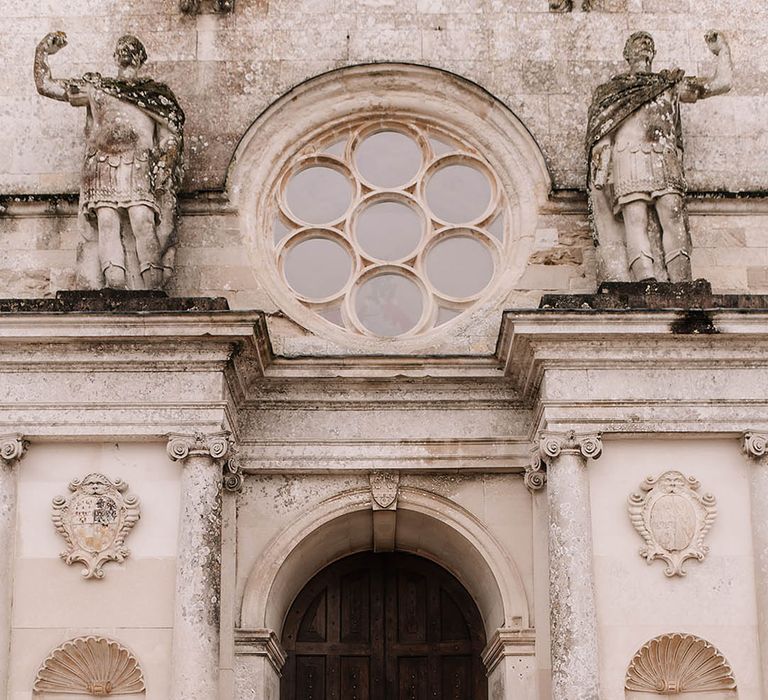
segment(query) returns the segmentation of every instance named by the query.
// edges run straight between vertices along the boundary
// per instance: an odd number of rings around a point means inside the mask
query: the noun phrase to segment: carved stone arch
[[[499,100],[473,82],[444,70],[418,65],[393,63],[345,67],[307,80],[278,99],[258,117],[243,136],[230,163],[226,183],[227,196],[237,210],[243,239],[259,282],[275,306],[310,331],[321,327],[327,339],[339,347],[353,347],[370,352],[380,347],[381,338],[353,337],[343,329],[317,322],[283,280],[275,253],[274,236],[273,194],[292,155],[314,147],[315,140],[330,130],[342,132],[362,119],[377,123],[390,120],[421,120],[460,137],[483,156],[496,175],[510,207],[503,259],[479,309],[496,309],[523,273],[532,249],[540,210],[546,202],[553,183],[540,148],[523,122]],[[406,353],[421,350],[443,336],[439,326],[420,335],[388,339],[388,347]]]
[[[721,652],[707,641],[691,634],[669,633],[657,637],[645,643],[634,656],[628,668],[625,680],[626,699],[631,700],[643,700],[651,696],[662,697],[681,696],[681,699],[721,700],[737,697],[735,678],[729,664]]]
[[[133,695],[145,697],[145,684],[143,674],[136,657],[126,648],[114,640],[97,636],[88,636],[68,640],[50,653],[37,672],[33,687],[33,695],[37,698],[83,698]]]
[[[514,562],[483,524],[468,512],[448,499],[419,489],[401,486],[399,497],[396,550],[411,553],[433,561],[452,573],[466,588],[477,604],[489,639],[501,628],[528,628],[530,624],[530,607],[522,580]],[[359,489],[334,496],[307,513],[272,541],[253,568],[246,582],[242,598],[240,627],[244,629],[264,628],[273,630],[279,635],[290,606],[307,581],[329,564],[346,556],[372,549],[372,514],[369,490]]]

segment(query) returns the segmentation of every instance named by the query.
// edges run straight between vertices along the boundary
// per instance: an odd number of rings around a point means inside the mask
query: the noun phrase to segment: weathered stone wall
[[[0,212],[0,288],[3,296],[47,296],[72,285],[78,236],[75,205],[82,146],[83,111],[40,97],[35,90],[30,69],[35,45],[46,32],[60,28],[68,33],[70,45],[51,59],[54,77],[78,76],[89,70],[113,74],[112,51],[116,37],[130,30],[145,40],[150,57],[146,72],[172,86],[187,113],[187,170],[176,277],[168,291],[174,294],[226,295],[233,307],[279,311],[262,288],[258,261],[248,256],[236,212],[226,210],[225,198],[194,195],[204,190],[221,191],[236,144],[259,114],[292,87],[327,70],[367,62],[414,62],[452,71],[482,86],[511,109],[528,127],[542,150],[556,190],[581,189],[584,181],[583,135],[592,88],[623,67],[622,46],[630,31],[650,29],[657,41],[656,68],[679,66],[693,74],[704,74],[713,67],[702,33],[713,26],[730,38],[736,69],[732,93],[683,108],[688,176],[692,193],[708,193],[691,203],[694,275],[709,278],[716,292],[768,292],[765,154],[768,150],[768,62],[760,48],[768,29],[768,9],[753,0],[732,3],[640,0],[596,0],[593,12],[550,13],[547,0],[463,0],[459,3],[442,0],[239,0],[233,14],[214,14],[206,2],[199,17],[182,15],[175,0],[81,0],[65,5],[47,2],[12,3],[6,0],[0,6],[6,21],[0,37],[6,68],[0,76],[0,194],[8,209]],[[540,217],[534,251],[527,269],[504,306],[533,306],[542,291],[592,291],[595,284],[595,262],[583,196],[556,196]],[[71,195],[69,200],[17,201],[8,195]],[[496,333],[491,328],[485,347],[492,347]]]
[[[48,656],[57,646],[74,637],[97,635],[114,639],[129,649],[138,658],[147,686],[146,700],[162,700],[169,697],[175,568],[179,510],[179,467],[167,458],[164,444],[103,444],[85,443],[55,444],[38,442],[31,445],[18,472],[18,507],[13,585],[13,609],[8,700],[29,700],[37,671]],[[122,478],[129,486],[127,493],[138,496],[142,516],[124,542],[131,553],[124,563],[104,563],[104,579],[83,579],[81,562],[67,566],[58,555],[68,547],[51,522],[52,498],[69,495],[68,482],[96,471],[115,479]]]
[[[582,188],[585,171],[583,149],[586,112],[593,88],[623,67],[622,47],[629,32],[645,28],[654,34],[657,45],[656,68],[679,66],[692,74],[705,73],[712,64],[702,36],[708,28],[720,29],[729,36],[736,64],[735,86],[730,95],[685,109],[689,181],[694,190],[761,191],[766,188],[764,160],[768,139],[765,122],[768,111],[768,60],[761,49],[768,30],[768,8],[753,0],[729,1],[596,0],[592,13],[552,14],[545,0],[241,0],[232,15],[186,17],[179,12],[177,0],[77,0],[63,5],[42,0],[19,3],[4,0],[0,6],[6,22],[0,33],[5,65],[0,84],[3,106],[0,116],[0,152],[10,154],[0,169],[0,192],[76,192],[82,116],[66,106],[38,98],[30,75],[34,46],[46,32],[61,29],[68,33],[70,45],[53,59],[54,76],[74,76],[95,70],[110,74],[115,38],[130,30],[146,42],[150,58],[147,70],[173,87],[188,114],[188,190],[218,189],[223,185],[229,160],[240,137],[260,112],[294,85],[333,68],[369,62],[413,62],[452,71],[478,83],[509,106],[528,126],[545,154],[557,188]]]
[[[749,465],[741,453],[739,440],[698,439],[625,441],[604,439],[604,455],[589,467],[592,507],[596,598],[598,614],[602,698],[623,698],[624,677],[630,660],[643,644],[658,635],[681,631],[695,634],[709,641],[725,656],[735,674],[739,698],[757,700],[761,696],[752,533],[750,522]],[[631,524],[627,510],[627,499],[648,475],[658,476],[666,470],[678,470],[701,481],[701,493],[712,493],[716,500],[717,516],[705,540],[710,550],[702,562],[691,559],[684,564],[687,575],[668,578],[664,573],[666,564],[659,559],[648,564],[638,551],[643,541]]]

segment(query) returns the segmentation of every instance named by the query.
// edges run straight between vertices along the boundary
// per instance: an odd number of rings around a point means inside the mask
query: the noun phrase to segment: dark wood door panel
[[[314,578],[297,597],[286,619],[283,640],[288,656],[281,686],[281,700],[487,700],[487,683],[480,658],[485,641],[482,623],[474,601],[452,575],[433,563],[411,555],[366,553],[349,557],[329,566]]]

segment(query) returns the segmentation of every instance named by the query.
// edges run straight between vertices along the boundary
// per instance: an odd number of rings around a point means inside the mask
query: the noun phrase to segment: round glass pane
[[[355,302],[356,313],[360,321],[369,331],[380,336],[393,337],[403,334],[415,327],[421,317],[424,303],[420,289],[416,284],[404,276],[396,273],[388,273],[375,276],[364,282],[357,292]]]
[[[491,186],[486,175],[477,168],[462,164],[449,164],[433,173],[426,185],[426,195],[429,206],[436,216],[445,221],[456,224],[464,224],[475,220],[485,212],[491,199]]]
[[[491,279],[494,271],[493,257],[486,245],[476,239],[465,236],[453,236],[440,241],[427,253],[426,268],[428,277],[433,286],[442,294],[450,297],[459,298],[474,296],[487,286]]]
[[[292,247],[287,253],[284,265],[285,276],[288,282],[295,291],[307,298],[318,300],[326,298],[340,292],[347,282],[352,270],[352,260],[350,254],[339,244],[327,238],[311,238],[303,241]]]
[[[305,222],[317,225],[325,224],[338,220],[347,210],[350,204],[353,192],[351,183],[345,176],[333,168],[317,165],[302,170],[291,177],[286,188],[286,201],[291,212]]]
[[[390,188],[402,186],[410,182],[420,169],[422,161],[421,151],[418,145],[411,137],[397,131],[381,131],[365,138],[355,149],[355,161],[360,174],[370,183],[379,187]]]
[[[367,206],[357,217],[356,230],[357,239],[365,253],[379,260],[392,261],[404,258],[415,251],[421,238],[422,218],[412,207],[397,201],[378,201]]]

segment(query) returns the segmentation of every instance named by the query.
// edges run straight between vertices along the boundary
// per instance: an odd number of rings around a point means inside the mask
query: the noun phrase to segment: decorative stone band
[[[535,656],[535,629],[498,628],[482,652],[482,660],[485,666],[487,675],[491,674],[504,657],[513,656]]]
[[[743,444],[744,450],[750,457],[759,458],[765,457],[768,453],[768,435],[764,434],[749,432],[744,433],[744,440]]]
[[[28,442],[19,434],[13,434],[0,436],[0,459],[6,463],[11,463],[16,461],[22,457],[28,446]]]
[[[280,676],[287,656],[277,636],[273,630],[264,628],[256,629],[235,629],[235,654],[240,655],[265,656]]]
[[[539,452],[542,459],[547,463],[563,454],[580,454],[585,458],[598,459],[602,453],[602,445],[600,433],[581,435],[577,435],[574,430],[563,433],[555,432],[541,432],[539,442]]]
[[[172,434],[168,436],[167,451],[171,459],[175,461],[184,461],[190,456],[204,456],[223,463],[223,489],[234,492],[241,490],[243,482],[243,474],[236,457],[234,443],[228,430],[219,433],[207,434],[199,432],[190,435],[180,434]]]

